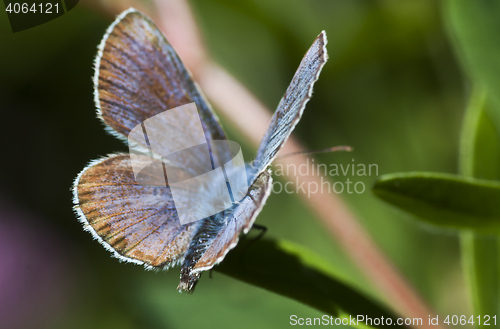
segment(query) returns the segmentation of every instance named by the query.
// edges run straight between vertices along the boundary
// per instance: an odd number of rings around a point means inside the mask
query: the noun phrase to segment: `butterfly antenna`
[[[327,153],[339,151],[346,151],[350,152],[354,149],[350,146],[333,146],[335,147],[331,147],[314,150],[308,151],[303,151],[295,152],[283,155],[284,156],[279,156],[275,159],[281,159],[297,155],[307,155],[321,153]]]

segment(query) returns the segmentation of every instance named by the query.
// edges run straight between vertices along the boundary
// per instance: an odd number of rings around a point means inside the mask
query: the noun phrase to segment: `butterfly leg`
[[[262,238],[267,231],[267,227],[257,224],[253,224],[252,229],[255,229],[260,230],[259,234],[254,238],[247,243],[243,248],[244,248],[241,253],[240,256],[240,260],[242,260],[245,254],[251,246],[251,245],[257,241]]]
[[[262,225],[257,224],[253,224],[252,229],[256,229],[261,231],[260,232],[257,237],[256,237],[250,242],[252,243],[258,240],[264,236],[264,235],[267,231],[267,227]]]

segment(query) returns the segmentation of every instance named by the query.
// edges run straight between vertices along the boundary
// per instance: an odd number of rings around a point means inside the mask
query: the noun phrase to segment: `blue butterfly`
[[[255,161],[248,168],[249,191],[242,199],[229,209],[203,219],[182,225],[179,220],[169,186],[140,185],[135,179],[129,154],[113,154],[91,162],[75,179],[73,188],[74,208],[85,229],[116,257],[123,261],[142,265],[149,269],[167,269],[177,265],[181,265],[179,291],[192,292],[202,273],[221,262],[229,251],[237,245],[240,234],[248,232],[270,194],[272,183],[270,165],[300,119],[306,104],[312,95],[312,88],[327,60],[326,35],[324,30],[315,40],[301,62],[273,117],[270,125],[259,147]],[[150,18],[132,8],[119,15],[108,29],[100,45],[95,64],[95,99],[98,115],[113,135],[125,141],[133,128],[161,112],[195,102],[207,141],[225,140],[226,136],[215,114],[172,47]],[[150,159],[146,154],[136,160],[146,162]],[[212,192],[207,188],[205,192],[208,198]],[[163,130],[159,129],[153,133],[161,135]]]

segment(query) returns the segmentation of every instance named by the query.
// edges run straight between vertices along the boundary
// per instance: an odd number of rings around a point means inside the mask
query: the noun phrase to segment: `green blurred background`
[[[146,272],[141,267],[119,263],[84,231],[73,213],[70,188],[77,174],[90,160],[112,152],[128,150],[125,145],[105,132],[94,111],[92,77],[96,48],[111,21],[103,14],[82,2],[67,14],[43,25],[13,34],[6,13],[0,13],[0,106],[1,114],[0,145],[2,152],[0,188],[0,328],[191,328],[195,326],[226,328],[275,328],[288,327],[290,314],[305,317],[321,316],[319,312],[299,303],[232,279],[216,272],[211,280],[205,274],[193,295],[181,295],[176,290],[179,274],[177,269],[166,272]],[[321,30],[327,30],[329,59],[316,85],[314,96],[294,134],[310,149],[339,145],[351,145],[355,152],[317,155],[316,162],[378,164],[379,174],[414,170],[457,173],[459,132],[468,88],[448,38],[438,2],[429,0],[386,1],[280,0],[190,0],[191,5],[211,55],[271,109],[276,107],[304,53]],[[367,185],[365,193],[340,195],[384,251],[438,314],[471,314],[460,266],[458,240],[455,233],[424,226],[403,213],[377,200],[368,190],[377,177],[353,177]],[[353,286],[377,299],[382,299],[297,195],[276,194],[271,196],[256,222],[268,227],[268,235],[294,241],[308,247],[332,262]],[[255,150],[229,122],[222,118],[225,129],[232,139],[243,145],[246,159],[252,159]]]

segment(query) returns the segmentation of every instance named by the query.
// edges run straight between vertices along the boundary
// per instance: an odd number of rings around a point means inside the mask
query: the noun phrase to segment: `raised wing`
[[[207,141],[227,139],[216,117],[187,70],[172,47],[168,42],[163,34],[147,16],[131,8],[120,15],[108,29],[100,45],[95,64],[94,86],[95,90],[95,102],[98,109],[98,115],[111,129],[112,133],[122,139],[126,139],[132,129],[154,115],[192,102],[196,103],[205,135]],[[148,133],[159,135],[168,131],[169,127],[158,125],[155,129],[164,129],[158,132],[149,129]]]
[[[239,236],[242,232],[246,235],[252,226],[255,219],[264,205],[271,191],[272,183],[272,179],[270,170],[265,170],[258,177],[254,183],[250,188],[248,194],[233,208],[222,214],[216,215],[202,221],[197,233],[190,245],[181,268],[181,277],[178,290],[192,292],[201,275],[201,272],[208,270],[222,261],[228,252],[236,246],[238,242]]]
[[[300,64],[291,82],[279,104],[272,118],[270,126],[260,144],[254,164],[255,174],[262,172],[274,159],[282,146],[288,138],[298,122],[302,114],[307,103],[312,95],[313,86],[327,60],[327,54],[326,47],[327,41],[325,31],[322,31],[305,55]]]
[[[129,156],[124,154],[117,154],[95,161],[82,171],[74,182],[73,193],[75,208],[84,227],[88,231],[120,260],[143,265],[147,268],[167,268],[177,264],[182,261],[191,241],[201,222],[195,222],[184,225],[180,225],[169,188],[154,186],[142,186],[137,184],[134,177]],[[144,161],[149,163],[149,158],[144,156]],[[158,177],[150,177],[154,182]]]

